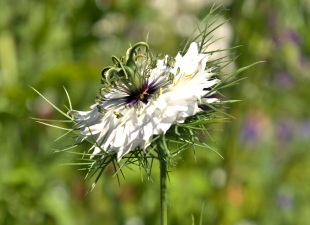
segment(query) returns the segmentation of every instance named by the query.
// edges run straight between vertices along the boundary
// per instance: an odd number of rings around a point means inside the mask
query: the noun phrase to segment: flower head
[[[167,164],[170,166],[175,165],[176,156],[184,150],[190,149],[195,151],[196,147],[208,149],[220,154],[205,142],[205,136],[209,135],[209,124],[219,122],[226,118],[227,114],[222,111],[222,107],[235,101],[218,99],[220,90],[231,86],[239,82],[233,77],[257,63],[228,72],[221,70],[233,62],[231,49],[220,49],[214,48],[213,32],[225,22],[218,23],[218,16],[217,11],[221,7],[212,7],[202,22],[198,23],[192,34],[184,44],[184,48],[174,57],[168,56],[154,56],[145,42],[140,42],[129,48],[124,56],[119,58],[112,56],[113,65],[102,69],[102,85],[96,103],[92,105],[90,111],[83,111],[73,110],[69,94],[65,91],[68,98],[69,112],[64,112],[52,103],[36,90],[50,105],[68,119],[64,120],[53,120],[37,119],[37,122],[63,130],[67,131],[61,138],[70,133],[77,135],[76,143],[62,150],[68,150],[82,156],[81,161],[74,164],[85,166],[88,171],[86,178],[97,174],[91,189],[95,186],[106,167],[111,164],[114,166],[116,176],[127,165],[133,164],[144,170],[149,178],[152,170],[153,160],[158,160],[161,165]],[[83,143],[91,144],[87,152],[75,152],[70,150]],[[58,122],[69,122],[74,124],[71,128],[58,126]],[[212,53],[225,53],[219,57],[211,58]]]
[[[100,91],[100,95],[96,104],[92,105],[90,111],[73,111],[73,115],[80,131],[79,141],[87,140],[93,143],[92,150],[93,155],[100,153],[116,153],[119,160],[126,154],[137,149],[145,151],[156,135],[165,134],[172,125],[184,123],[185,120],[201,111],[201,106],[216,101],[217,99],[207,97],[213,95],[212,87],[220,81],[213,77],[212,68],[207,68],[206,65],[209,55],[202,52],[198,43],[191,43],[186,53],[182,56],[179,52],[175,58],[167,56],[161,59],[152,55],[147,44],[142,42],[135,45],[128,50],[126,56],[119,59],[113,56],[114,65],[104,69],[102,73],[102,87]]]

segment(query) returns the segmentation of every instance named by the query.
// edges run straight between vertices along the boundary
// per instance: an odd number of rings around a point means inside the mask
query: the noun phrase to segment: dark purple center
[[[158,88],[156,84],[152,83],[149,84],[147,80],[139,89],[135,90],[131,90],[128,96],[127,98],[126,96],[126,103],[132,106],[133,106],[141,102],[145,104],[147,104],[151,96],[156,92]]]

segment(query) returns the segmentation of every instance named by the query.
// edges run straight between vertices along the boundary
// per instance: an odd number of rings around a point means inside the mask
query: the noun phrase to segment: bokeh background
[[[219,0],[215,2],[208,0],[150,0],[146,1],[134,0],[21,0],[17,1],[1,0],[0,5],[0,199],[0,224],[7,225],[43,224],[52,225],[151,225],[159,224],[158,171],[158,165],[154,165],[152,181],[148,181],[138,168],[133,167],[125,172],[125,179],[121,178],[120,184],[109,169],[104,173],[95,189],[89,194],[85,195],[93,180],[84,180],[85,172],[74,166],[63,166],[62,163],[73,162],[77,156],[67,153],[54,153],[54,149],[60,149],[75,140],[68,138],[54,142],[63,132],[35,123],[30,117],[57,119],[63,118],[28,86],[33,86],[54,103],[64,109],[67,103],[63,86],[69,91],[74,108],[86,111],[93,102],[100,86],[100,72],[104,66],[110,65],[112,55],[121,56],[131,43],[147,40],[154,51],[175,55],[182,41],[188,37],[196,22],[204,17],[214,3],[223,5],[223,19],[230,19],[215,35],[224,38],[220,41],[222,47],[241,45],[234,67],[239,68],[261,60],[266,61],[251,68],[239,76],[248,78],[223,92],[228,99],[239,99],[243,101],[231,105],[226,111],[236,118],[212,131],[212,144],[224,156],[224,160],[211,151],[198,150],[196,161],[192,151],[183,153],[177,166],[171,169],[169,187],[169,222],[173,225],[192,224],[192,217],[198,223],[203,204],[203,224],[214,225],[304,225],[309,224],[310,214],[310,73],[310,0]]]

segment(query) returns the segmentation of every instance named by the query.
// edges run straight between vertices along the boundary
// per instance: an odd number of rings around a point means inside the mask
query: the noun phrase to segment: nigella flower
[[[235,76],[255,64],[240,68],[231,72],[221,70],[233,62],[231,49],[212,50],[216,40],[212,39],[212,33],[225,22],[220,22],[215,13],[219,7],[214,7],[202,22],[198,25],[183,47],[175,57],[158,55],[153,55],[147,43],[140,42],[130,47],[122,58],[112,57],[113,65],[102,69],[102,85],[96,103],[91,106],[89,111],[83,111],[73,110],[69,94],[65,91],[69,101],[68,112],[63,111],[34,89],[41,96],[55,109],[68,119],[64,120],[57,120],[35,119],[40,123],[67,131],[61,138],[70,133],[76,134],[76,143],[62,150],[68,150],[82,156],[81,161],[73,164],[85,166],[88,171],[86,176],[90,177],[97,174],[92,187],[96,184],[106,167],[111,164],[115,167],[115,175],[125,166],[133,164],[143,168],[149,178],[152,169],[153,161],[157,159],[160,164],[161,177],[166,177],[167,165],[171,166],[175,165],[176,159],[181,151],[190,149],[195,151],[196,147],[200,147],[215,151],[205,140],[208,135],[209,124],[219,122],[226,118],[227,114],[221,110],[226,104],[234,102],[234,100],[224,100],[220,95],[220,90],[236,84]],[[73,151],[72,149],[84,143],[88,144],[87,152]],[[57,125],[63,122],[74,123],[70,128]],[[219,57],[213,57],[219,52],[229,54]]]
[[[141,42],[128,49],[126,56],[119,59],[113,56],[114,66],[106,67],[102,72],[102,87],[97,103],[91,106],[91,111],[72,111],[73,117],[79,131],[78,137],[78,141],[87,141],[92,143],[91,151],[93,156],[103,153],[116,153],[119,161],[125,155],[136,150],[146,150],[156,136],[164,134],[175,124],[180,124],[184,123],[186,119],[202,111],[205,105],[218,101],[214,96],[214,92],[212,88],[220,81],[214,77],[213,69],[206,66],[209,58],[209,54],[203,53],[203,45],[195,42],[191,43],[185,55],[178,53],[175,58],[166,55],[164,58],[154,57],[150,51],[147,43]]]
[[[89,111],[79,111],[73,109],[68,92],[65,90],[68,100],[68,112],[63,111],[34,89],[41,96],[55,109],[68,119],[62,120],[35,119],[40,123],[67,131],[61,138],[70,133],[76,134],[76,143],[64,149],[82,156],[79,162],[72,164],[84,167],[88,171],[86,177],[96,177],[90,190],[94,188],[107,166],[113,165],[117,178],[124,166],[135,165],[144,170],[150,179],[154,160],[159,163],[160,191],[160,220],[162,225],[167,224],[167,184],[168,168],[175,165],[180,152],[189,149],[195,151],[197,147],[216,151],[206,142],[206,138],[209,134],[208,130],[211,123],[216,123],[226,118],[226,114],[222,111],[222,107],[234,100],[224,100],[220,95],[220,90],[231,86],[238,82],[233,77],[254,64],[229,72],[223,72],[223,69],[233,61],[230,54],[219,57],[210,57],[219,52],[226,53],[234,48],[215,50],[214,45],[213,32],[224,23],[219,23],[218,17],[214,13],[221,7],[213,7],[202,22],[198,24],[184,46],[175,57],[167,56],[153,55],[147,43],[140,42],[130,47],[122,58],[112,57],[113,65],[102,69],[102,85],[96,103],[91,106]],[[84,143],[88,144],[86,152],[74,151],[72,149]],[[63,122],[74,124],[69,128],[57,125]]]

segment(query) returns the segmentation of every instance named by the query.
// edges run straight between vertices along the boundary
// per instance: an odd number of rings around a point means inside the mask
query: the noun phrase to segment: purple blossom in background
[[[295,125],[293,121],[289,118],[283,118],[279,120],[278,120],[275,125],[275,131],[278,142],[283,143],[287,143],[291,141],[293,137],[295,128]]]
[[[301,46],[302,42],[301,36],[295,31],[290,29],[288,31],[287,29],[286,35],[287,39],[299,46]]]
[[[298,136],[303,139],[303,138],[305,139],[309,139],[310,137],[310,118],[308,118],[303,120],[302,120],[299,126],[299,131]]]
[[[304,68],[306,67],[307,64],[308,66],[309,60],[308,56],[302,53],[299,58],[299,62],[301,67]]]
[[[282,71],[278,73],[277,73],[274,78],[274,82],[279,88],[287,90],[292,88],[294,84],[294,80],[292,76],[286,71]]]
[[[257,112],[252,112],[248,114],[244,122],[242,130],[242,141],[249,143],[257,142],[261,139],[263,135],[267,134],[266,130],[269,129],[267,119],[263,113],[259,111],[255,111]]]
[[[288,210],[293,208],[294,206],[294,198],[292,193],[290,192],[285,191],[284,193],[284,191],[280,191],[277,195],[276,197],[276,201],[278,205],[280,208]]]
[[[243,132],[243,139],[248,142],[253,142],[257,140],[259,133],[259,131],[257,121],[254,120],[256,119],[251,118],[247,118],[244,125]]]
[[[287,31],[286,35],[286,39],[294,44],[299,50],[299,55],[298,60],[299,58],[299,64],[301,67],[305,67],[308,63],[309,60],[307,56],[304,52],[302,36],[297,32],[291,29]]]

